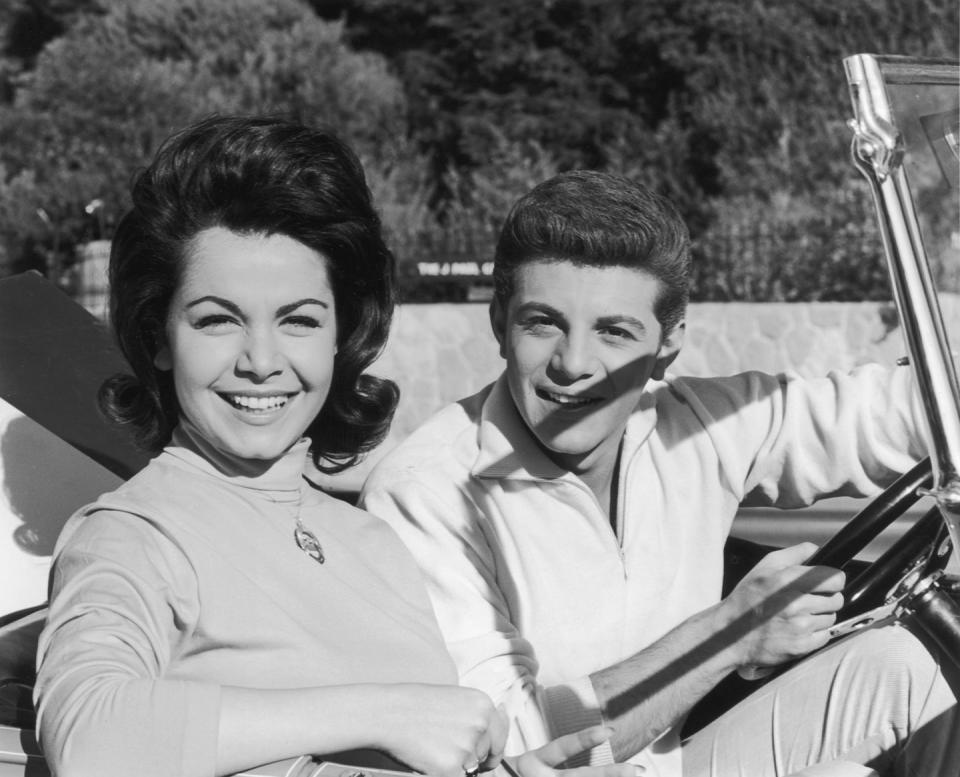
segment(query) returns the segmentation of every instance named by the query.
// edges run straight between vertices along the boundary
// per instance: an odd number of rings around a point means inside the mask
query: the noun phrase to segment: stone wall
[[[906,352],[895,309],[888,303],[702,303],[689,306],[685,344],[672,372],[696,376],[733,374],[748,368],[771,372],[792,371],[805,376],[822,375],[832,369],[849,369],[866,362],[893,363]],[[490,328],[486,304],[404,305],[398,312],[387,348],[371,371],[396,380],[401,389],[401,400],[389,440],[362,466],[337,480],[344,488],[355,488],[375,459],[441,407],[471,393],[496,378],[504,366]],[[960,342],[960,297],[943,298],[945,325],[955,344]]]

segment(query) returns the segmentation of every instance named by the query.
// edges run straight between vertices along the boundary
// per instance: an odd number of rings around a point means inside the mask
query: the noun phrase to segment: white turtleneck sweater
[[[65,763],[84,774],[171,775],[214,772],[221,686],[288,688],[364,682],[456,683],[456,673],[445,649],[415,563],[388,525],[305,485],[300,477],[309,441],[303,440],[265,473],[253,476],[181,425],[169,446],[129,482],[78,511],[65,526],[54,554],[48,623],[40,639],[36,693],[40,742],[55,772]],[[304,526],[318,537],[327,559],[322,565],[302,552],[293,538],[297,511]]]

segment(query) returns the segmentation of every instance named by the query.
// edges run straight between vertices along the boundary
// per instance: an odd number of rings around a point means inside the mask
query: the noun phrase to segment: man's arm
[[[843,573],[827,567],[807,567],[802,564],[817,547],[809,542],[767,554],[724,601],[692,616],[656,642],[622,662],[590,675],[606,721],[615,729],[611,742],[615,761],[623,760],[642,750],[673,725],[728,673],[743,666],[772,666],[803,655],[827,643],[827,633],[842,602]]]
[[[539,666],[533,647],[512,621],[509,605],[497,579],[497,561],[483,527],[484,519],[468,495],[449,482],[435,483],[417,479],[412,472],[389,481],[376,472],[361,495],[361,507],[387,521],[397,531],[420,565],[444,639],[458,669],[461,684],[484,690],[504,711],[511,724],[507,753],[516,754],[543,746],[553,738],[603,723],[589,678],[547,689],[538,683]],[[593,762],[611,762],[607,742],[599,748],[608,754]]]
[[[510,619],[509,609],[496,577],[496,564],[477,507],[462,493],[458,504],[443,487],[438,492],[408,476],[385,488],[376,487],[364,493],[364,507],[392,523],[421,563],[442,629],[464,684],[482,689],[504,707],[512,723],[514,750],[537,747],[549,738],[603,721],[615,728],[608,753],[594,753],[593,762],[611,758],[621,761],[639,752],[680,719],[709,690],[729,672],[743,665],[773,665],[806,653],[826,642],[826,633],[841,602],[842,574],[832,569],[801,566],[816,548],[809,543],[772,553],[753,569],[726,600],[689,618],[653,644],[621,662],[563,686],[545,687],[539,683],[536,655]]]
[[[872,496],[929,453],[926,421],[912,370],[905,367],[888,368],[869,363],[847,373],[833,372],[822,378],[805,379],[794,376],[783,378],[782,390],[771,393],[769,403],[755,403],[749,411],[756,427],[764,430],[764,438],[743,485],[748,504],[769,504],[789,508],[809,504],[823,497],[835,495]]]
[[[678,388],[704,426],[721,458],[723,471],[731,482],[743,482],[742,494],[760,495],[759,501],[785,507],[806,504],[831,493],[868,494],[885,484],[924,453],[924,426],[910,371],[901,369],[886,370],[871,364],[847,374],[834,373],[823,379],[807,380],[750,373],[723,380],[688,381]],[[606,720],[616,728],[611,744],[618,759],[642,749],[673,725],[730,671],[743,666],[774,665],[809,652],[828,641],[826,632],[841,604],[842,573],[827,569],[802,566],[815,547],[807,545],[770,554],[726,600],[691,617],[655,643],[622,662],[590,675]],[[743,453],[756,450],[752,460]]]

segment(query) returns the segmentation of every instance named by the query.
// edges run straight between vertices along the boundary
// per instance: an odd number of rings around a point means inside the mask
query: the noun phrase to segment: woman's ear
[[[663,380],[668,368],[678,355],[682,346],[685,333],[685,321],[681,320],[663,337],[651,378],[658,380]]]
[[[153,358],[153,364],[155,368],[161,371],[168,371],[172,370],[172,354],[168,344],[162,344]]]
[[[500,302],[499,298],[495,296],[491,302],[489,309],[489,317],[493,333],[499,345],[499,353],[502,358],[506,358],[506,312]]]

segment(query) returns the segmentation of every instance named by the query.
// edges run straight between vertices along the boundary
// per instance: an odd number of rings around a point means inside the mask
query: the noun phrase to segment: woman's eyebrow
[[[222,307],[239,316],[242,312],[240,307],[231,301],[214,295],[205,295],[185,304],[188,309],[196,306],[205,302],[212,302]],[[329,308],[331,303],[314,298],[304,298],[282,306],[277,311],[277,315],[281,316],[289,313],[304,305],[315,304],[325,308]]]
[[[212,302],[228,310],[237,315],[241,313],[239,306],[229,300],[213,295],[204,295],[187,303],[185,307],[189,309],[205,302]]]
[[[330,304],[331,303],[314,298],[304,298],[297,301],[281,306],[277,311],[277,315],[281,316],[292,312],[302,306],[313,304],[318,305],[326,309],[330,308]]]

